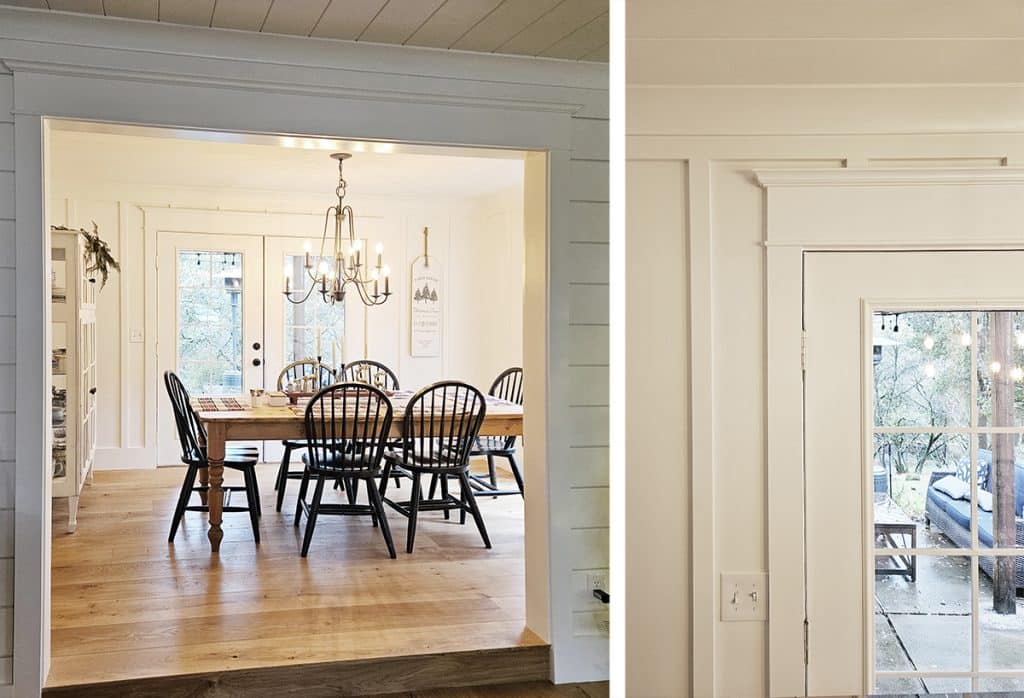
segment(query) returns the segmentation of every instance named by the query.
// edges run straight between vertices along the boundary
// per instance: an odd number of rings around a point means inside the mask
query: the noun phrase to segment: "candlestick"
[[[382,269],[382,273],[384,278],[384,294],[386,295],[390,294],[390,288],[389,284],[390,280],[390,270],[389,266],[385,265]]]

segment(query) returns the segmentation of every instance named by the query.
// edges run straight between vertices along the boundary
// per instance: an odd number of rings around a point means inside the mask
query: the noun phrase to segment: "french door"
[[[804,283],[805,371],[804,375],[807,670],[807,695],[925,693],[1024,690],[1024,600],[1016,593],[1024,588],[1024,335],[1024,251],[967,252],[920,252],[814,252],[805,254]]]
[[[158,336],[157,359],[161,380],[164,370],[175,370],[191,395],[248,396],[248,390],[265,386],[264,325],[264,267],[263,240],[262,236],[159,232],[158,237]],[[161,383],[158,404],[158,465],[180,463],[180,450],[171,409]]]

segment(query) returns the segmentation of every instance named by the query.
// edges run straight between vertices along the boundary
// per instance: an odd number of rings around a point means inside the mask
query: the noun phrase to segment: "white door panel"
[[[263,261],[263,240],[259,236],[166,232],[158,232],[158,349],[158,369],[161,381],[158,404],[158,465],[179,464],[181,455],[172,413],[162,381],[163,372],[170,369],[176,372],[192,395],[206,394],[247,396],[250,389],[264,387],[265,358],[264,354]]]

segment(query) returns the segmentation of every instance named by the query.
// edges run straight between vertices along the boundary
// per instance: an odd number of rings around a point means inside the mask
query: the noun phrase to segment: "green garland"
[[[109,279],[110,268],[120,272],[120,265],[113,256],[109,245],[99,237],[97,224],[92,220],[93,230],[92,234],[83,229],[75,230],[61,226],[55,227],[55,230],[78,232],[86,240],[85,247],[87,264],[86,273],[99,272],[101,276],[101,290]]]

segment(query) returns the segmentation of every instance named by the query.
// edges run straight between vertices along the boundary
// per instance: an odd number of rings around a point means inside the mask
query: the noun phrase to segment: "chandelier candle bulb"
[[[384,265],[382,271],[384,279],[384,295],[386,296],[390,294],[389,282],[390,280],[390,269],[388,265]]]
[[[305,257],[304,265],[307,270],[312,268],[311,260],[310,255],[311,248],[311,244],[309,240],[305,240],[303,244],[304,255]]]

